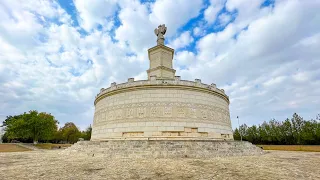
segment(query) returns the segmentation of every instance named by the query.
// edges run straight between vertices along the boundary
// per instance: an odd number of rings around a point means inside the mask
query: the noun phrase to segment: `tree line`
[[[240,140],[242,135],[242,140],[248,141],[254,144],[259,144],[292,145],[320,145],[320,114],[317,115],[315,119],[305,120],[300,116],[296,113],[294,113],[291,119],[287,118],[286,120],[282,121],[278,121],[273,119],[268,122],[264,122],[260,125],[246,126],[248,125],[244,124],[234,130],[234,140]]]
[[[92,129],[90,125],[85,131],[80,131],[74,123],[68,122],[61,128],[57,127],[59,123],[54,116],[49,113],[32,110],[19,115],[7,116],[3,122],[1,127],[4,127],[5,132],[2,138],[2,142],[16,142],[16,141],[28,143],[34,142],[35,143],[40,142],[63,143],[76,143],[81,137],[85,140],[90,140]],[[289,118],[283,121],[278,121],[274,119],[271,120],[258,125],[248,126],[244,124],[234,130],[234,139],[239,140],[241,139],[256,144],[302,145],[320,145],[320,115],[319,113],[315,119],[305,120],[295,112],[290,120]]]
[[[80,131],[78,127],[74,123],[70,122],[65,123],[64,127],[58,128],[59,123],[54,116],[49,113],[43,112],[39,112],[35,110],[32,110],[19,115],[7,116],[0,127],[4,127],[5,132],[2,137],[2,140],[4,143],[9,142],[14,142],[35,143],[39,142],[64,143],[76,143],[81,137],[85,140],[90,140],[92,129],[90,125],[85,131]]]

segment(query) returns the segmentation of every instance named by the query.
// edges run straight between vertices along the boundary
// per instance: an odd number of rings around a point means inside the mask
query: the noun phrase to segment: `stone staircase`
[[[249,142],[243,141],[221,141],[199,140],[183,140],[179,141],[175,140],[114,140],[110,141],[101,142],[95,141],[80,141],[75,144],[62,152],[64,154],[72,155],[81,154],[85,154],[89,156],[116,157],[114,158],[177,158],[181,157],[186,158],[210,158],[214,157],[237,156],[243,156],[258,155],[263,154],[263,150],[261,148],[257,147]]]

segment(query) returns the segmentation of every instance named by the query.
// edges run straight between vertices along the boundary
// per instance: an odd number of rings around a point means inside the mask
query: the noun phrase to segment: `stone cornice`
[[[170,88],[188,90],[195,91],[199,91],[215,95],[223,99],[229,104],[229,98],[224,92],[224,90],[216,88],[215,84],[209,85],[201,83],[200,80],[196,80],[195,82],[176,79],[175,80],[169,79],[165,79],[161,80],[158,79],[154,80],[145,80],[128,82],[120,84],[112,83],[110,87],[106,89],[102,88],[100,92],[96,97],[94,102],[94,106],[99,101],[105,97],[124,92],[131,91],[150,89],[153,89]]]
[[[147,70],[148,73],[155,70],[162,69],[173,72],[174,73],[177,71],[175,70],[174,69],[163,66],[158,66],[158,67],[150,69]]]

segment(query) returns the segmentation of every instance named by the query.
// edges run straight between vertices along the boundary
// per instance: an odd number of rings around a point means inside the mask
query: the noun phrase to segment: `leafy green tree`
[[[2,136],[2,143],[8,143],[9,141],[7,133],[5,132]]]
[[[267,122],[263,122],[263,123],[259,128],[259,132],[261,135],[260,134],[261,138],[261,143],[264,144],[271,144],[272,142],[271,136],[270,133],[270,126]]]
[[[317,115],[315,120],[312,119],[308,121],[305,120],[300,116],[296,113],[294,113],[291,119],[288,118],[283,122],[273,119],[268,122],[264,122],[260,125],[256,126],[256,125],[249,127],[245,124],[240,126],[240,131],[237,129],[235,129],[234,134],[234,139],[239,141],[240,137],[240,133],[242,134],[244,140],[246,140],[256,144],[285,144],[289,145],[300,144],[309,144],[313,145],[320,144],[320,114]]]
[[[82,132],[82,138],[85,140],[90,140],[92,131],[92,129],[91,124],[86,130]]]
[[[297,144],[301,144],[301,132],[303,124],[303,118],[301,117],[296,113],[294,113],[292,119],[291,119],[293,131],[293,137],[295,141]]]
[[[234,140],[240,140],[241,138],[238,128],[237,127],[234,131],[233,136],[234,136]]]
[[[255,125],[251,126],[253,127],[247,128],[246,137],[247,140],[253,143],[258,143],[259,141],[259,136],[257,127]]]
[[[315,124],[316,128],[316,140],[320,145],[320,115],[319,113],[316,117],[316,122],[315,120],[316,126]]]
[[[61,127],[59,130],[55,132],[54,137],[51,141],[53,143],[61,143],[64,139],[63,140],[63,135],[61,129]]]
[[[47,141],[53,138],[54,134],[57,130],[57,125],[58,121],[50,114],[48,114],[44,112],[38,113],[37,111],[33,110],[34,111],[29,111],[29,113],[25,113],[20,115],[14,116],[8,116],[5,121],[4,121],[2,126],[5,127],[5,130],[7,134],[8,139],[32,139],[34,143],[36,143],[40,140],[43,141]]]
[[[312,120],[313,121],[308,121],[304,122],[304,126],[302,126],[301,133],[300,132],[301,136],[302,144],[314,144],[315,141],[316,143],[317,137],[317,125],[316,121]]]
[[[66,122],[68,123],[65,123],[64,127],[63,127],[58,131],[61,131],[62,135],[62,139],[68,143],[73,143],[77,142],[80,137],[81,137],[81,133],[74,123],[70,122]]]
[[[293,131],[291,121],[287,118],[282,124],[281,128],[281,132],[283,137],[283,144],[294,144]]]

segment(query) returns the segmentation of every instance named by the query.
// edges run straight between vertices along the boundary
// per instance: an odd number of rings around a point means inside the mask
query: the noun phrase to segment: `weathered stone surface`
[[[132,140],[114,140],[112,141],[103,142],[85,141],[80,141],[64,151],[63,153],[83,153],[88,155],[114,157],[122,158],[126,157],[139,158],[177,158],[181,157],[198,158],[208,158],[230,156],[238,156],[259,155],[263,153],[263,150],[248,142],[242,141],[219,141],[197,140],[188,140],[190,141],[182,140]]]

